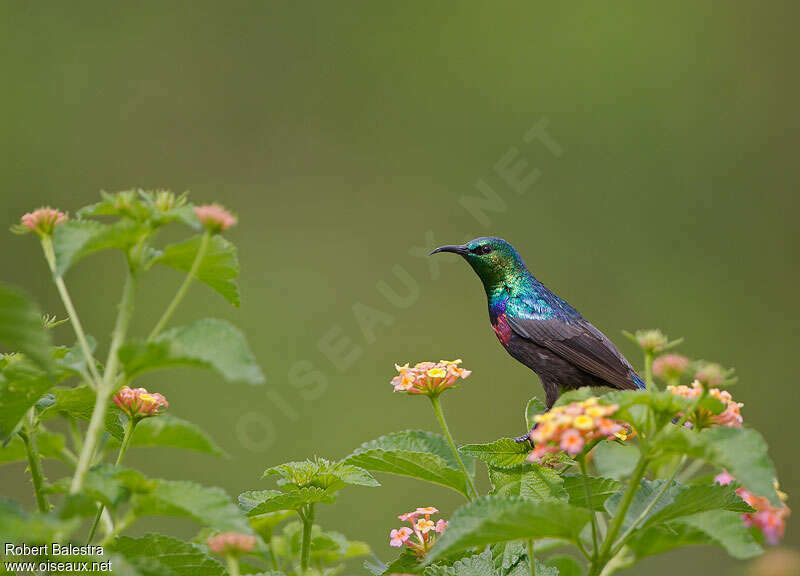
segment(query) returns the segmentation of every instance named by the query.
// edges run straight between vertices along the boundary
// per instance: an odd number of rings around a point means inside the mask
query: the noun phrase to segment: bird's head
[[[487,289],[491,289],[499,283],[504,282],[527,272],[525,265],[518,253],[509,243],[502,239],[494,237],[480,237],[461,245],[450,245],[442,246],[432,251],[431,254],[446,252],[458,254],[464,258],[472,267],[481,279]]]

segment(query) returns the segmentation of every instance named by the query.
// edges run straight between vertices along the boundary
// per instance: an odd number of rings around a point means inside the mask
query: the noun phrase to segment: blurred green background
[[[667,3],[242,2],[32,3],[4,1],[0,7],[2,228],[13,225],[24,211],[46,204],[72,211],[98,198],[98,191],[137,187],[191,190],[194,201],[219,201],[239,213],[240,223],[229,235],[241,248],[243,307],[236,311],[204,286],[195,286],[173,322],[182,323],[202,314],[230,318],[243,327],[269,381],[261,388],[229,386],[208,373],[179,371],[150,376],[141,384],[167,394],[173,413],[202,424],[232,456],[229,461],[156,449],[135,449],[128,460],[152,475],[222,485],[232,494],[270,486],[259,477],[268,465],[314,455],[341,457],[363,442],[406,427],[436,428],[432,413],[423,400],[391,395],[393,362],[460,357],[475,374],[444,401],[452,429],[462,444],[522,433],[524,403],[541,389],[535,376],[505,354],[489,327],[482,288],[467,266],[446,254],[432,263],[418,254],[424,249],[490,233],[514,242],[535,274],[614,339],[636,365],[642,362],[620,330],[654,326],[687,340],[681,352],[737,367],[744,420],[766,434],[785,490],[800,494],[795,430],[798,401],[793,364],[798,347],[798,161],[797,3],[688,1]],[[387,535],[398,513],[431,504],[449,514],[461,501],[456,494],[409,480],[382,477],[383,489],[346,489],[337,505],[321,510],[321,523],[370,542],[381,558],[390,558]],[[78,265],[66,278],[89,333],[107,337],[122,281],[119,254],[103,254]],[[0,242],[4,281],[25,285],[49,313],[64,314],[35,241],[6,234]],[[719,550],[693,549],[650,560],[638,571],[656,574],[707,574],[740,569]],[[139,295],[135,334],[149,330],[179,283],[177,272],[151,274]],[[0,467],[2,494],[33,501],[22,466]],[[510,159],[538,179],[518,195],[495,167]],[[481,181],[497,194],[481,217],[474,208]],[[381,311],[372,331],[359,328],[353,309]],[[191,525],[166,520],[138,525],[189,535]],[[311,382],[291,377],[310,362],[318,376]],[[525,133],[538,124],[550,139],[525,140]],[[344,340],[345,353],[326,353],[326,342]],[[55,336],[69,345],[73,333],[65,326]],[[386,299],[384,282],[402,298]],[[790,523],[787,544],[800,542]]]

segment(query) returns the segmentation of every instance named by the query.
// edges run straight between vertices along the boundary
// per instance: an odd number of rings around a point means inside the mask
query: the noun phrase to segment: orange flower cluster
[[[530,437],[535,447],[528,457],[528,462],[539,462],[546,454],[553,454],[563,451],[572,456],[579,454],[587,443],[599,438],[618,439],[625,440],[628,436],[628,429],[624,423],[608,418],[618,410],[618,405],[600,405],[597,397],[591,397],[583,401],[571,403],[565,406],[554,407],[546,413],[535,416],[536,426],[531,432]]]
[[[424,507],[408,513],[397,516],[400,520],[411,524],[410,528],[405,526],[398,529],[393,529],[390,533],[390,546],[397,547],[407,546],[411,549],[420,557],[424,557],[433,545],[438,534],[442,534],[448,525],[447,521],[440,519],[434,523],[430,516],[439,513],[438,509],[431,507]],[[412,539],[413,534],[416,538]]]
[[[253,536],[239,533],[230,532],[226,533],[221,533],[206,539],[206,543],[210,551],[215,554],[225,556],[237,556],[251,552],[254,548],[256,544],[256,538]]]
[[[169,404],[164,396],[159,393],[149,393],[146,389],[142,388],[132,389],[127,386],[123,386],[112,399],[115,404],[133,420],[139,420],[143,418],[158,415],[160,407],[167,408]]]
[[[455,384],[458,379],[466,379],[472,372],[459,367],[462,361],[458,359],[453,361],[442,360],[438,363],[430,362],[421,362],[410,368],[408,363],[403,366],[395,365],[398,374],[390,382],[396,392],[400,391],[412,394],[422,394],[430,396],[437,396],[447,389]]]
[[[763,533],[766,540],[772,545],[777,545],[784,534],[785,530],[786,519],[790,514],[790,509],[784,504],[777,506],[773,505],[767,498],[755,495],[741,487],[735,491],[747,504],[756,509],[756,513],[746,513],[741,516],[747,526],[755,526]],[[725,470],[714,478],[715,483],[722,485],[728,485],[736,479]],[[786,495],[779,491],[780,498],[785,499]]]
[[[713,414],[707,410],[698,409],[689,421],[693,425],[731,427],[741,427],[743,422],[740,409],[744,404],[733,401],[730,392],[717,388],[709,388],[708,395],[720,401],[725,406],[725,410],[719,414]],[[682,385],[678,386],[668,386],[667,388],[672,394],[688,398],[699,398],[703,392],[704,386],[696,379],[691,386]]]

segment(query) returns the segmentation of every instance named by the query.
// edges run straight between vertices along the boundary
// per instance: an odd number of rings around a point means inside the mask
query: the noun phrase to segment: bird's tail
[[[636,385],[638,390],[646,390],[646,382],[634,372],[632,372],[631,376],[633,381]]]

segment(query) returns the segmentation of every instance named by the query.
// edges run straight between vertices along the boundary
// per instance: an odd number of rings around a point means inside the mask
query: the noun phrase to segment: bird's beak
[[[468,248],[464,245],[446,245],[435,249],[429,254],[432,255],[438,253],[445,252],[456,253],[454,254],[465,255],[469,253]]]

